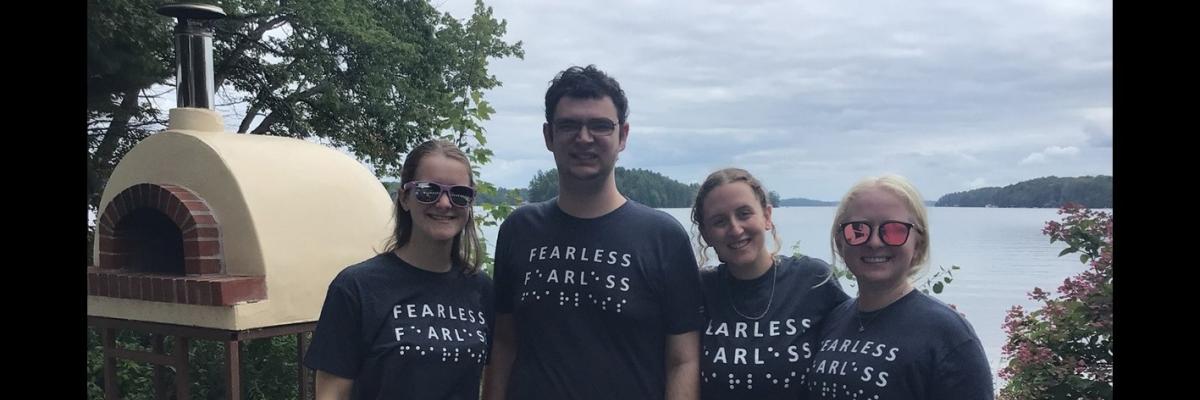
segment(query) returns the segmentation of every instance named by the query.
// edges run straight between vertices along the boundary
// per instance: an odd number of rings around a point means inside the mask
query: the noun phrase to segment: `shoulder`
[[[501,224],[501,228],[514,224],[524,222],[526,223],[546,218],[555,206],[555,199],[544,200],[545,201],[523,205],[515,209]]]
[[[627,203],[617,210],[619,214],[615,215],[621,222],[643,234],[652,234],[665,235],[669,237],[681,237],[690,241],[687,237],[687,232],[676,218],[664,211],[652,208],[627,198]]]
[[[780,256],[779,261],[780,265],[792,270],[804,276],[819,276],[823,278],[831,273],[832,270],[830,265],[822,260],[806,256]]]
[[[956,342],[977,337],[972,326],[963,315],[940,300],[914,289],[913,298],[909,303],[910,312],[919,313],[920,316],[918,320],[923,321],[925,325],[934,331],[940,332],[952,341]]]
[[[364,279],[369,279],[374,275],[378,274],[385,270],[391,263],[391,253],[382,253],[349,266],[340,271],[334,279],[334,283],[341,282],[349,282],[358,281]]]

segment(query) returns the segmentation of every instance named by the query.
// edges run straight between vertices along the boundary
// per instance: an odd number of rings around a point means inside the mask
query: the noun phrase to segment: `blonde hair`
[[[831,266],[836,269],[838,260],[841,256],[842,245],[839,229],[846,215],[849,203],[855,200],[863,190],[876,188],[885,190],[900,198],[906,205],[914,220],[908,221],[914,224],[914,229],[921,234],[917,239],[914,256],[907,277],[911,278],[924,270],[925,265],[929,258],[930,237],[927,214],[927,209],[920,194],[910,181],[900,175],[889,174],[881,176],[865,178],[856,183],[842,198],[835,214],[831,229],[830,243],[832,255]]]

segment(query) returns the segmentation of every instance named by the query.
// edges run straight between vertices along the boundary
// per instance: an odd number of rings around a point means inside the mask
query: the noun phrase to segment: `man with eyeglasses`
[[[685,230],[672,216],[625,198],[618,192],[613,171],[619,153],[625,148],[629,137],[628,102],[618,83],[594,66],[570,68],[557,74],[546,93],[543,138],[547,149],[554,154],[559,180],[559,197],[515,210],[500,227],[495,254],[496,313],[491,360],[485,372],[485,399],[697,399],[699,382],[699,331],[704,323],[698,268]]]

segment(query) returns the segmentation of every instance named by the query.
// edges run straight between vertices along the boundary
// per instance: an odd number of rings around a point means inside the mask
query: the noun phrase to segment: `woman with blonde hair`
[[[919,273],[929,257],[930,233],[926,209],[919,193],[905,178],[895,175],[863,179],[851,188],[839,204],[831,230],[831,245],[835,266],[839,258],[856,278],[859,296],[836,307],[827,317],[820,329],[820,338],[811,368],[806,375],[810,398],[873,399],[954,399],[969,400],[994,398],[991,372],[978,336],[964,317],[941,301],[913,289],[910,279]]]

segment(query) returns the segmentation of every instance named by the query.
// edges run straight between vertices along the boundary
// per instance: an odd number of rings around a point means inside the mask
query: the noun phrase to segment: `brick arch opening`
[[[105,208],[98,221],[97,232],[98,250],[97,265],[88,269],[89,295],[189,304],[230,306],[237,303],[258,301],[266,298],[264,276],[228,276],[224,266],[220,227],[212,210],[203,198],[187,188],[178,185],[144,183],[129,187],[114,197]]]
[[[148,271],[141,266],[149,258],[166,258],[161,253],[166,251],[149,245],[153,242],[159,242],[167,231],[165,221],[173,223],[181,239],[180,243],[163,243],[172,247],[178,246],[183,252],[183,274],[190,275],[215,274],[222,272],[220,228],[207,202],[189,189],[177,185],[144,183],[132,186],[115,196],[101,215],[98,228],[99,254],[97,266],[102,269],[117,269],[139,271]],[[152,267],[148,270],[160,270],[166,267]],[[169,233],[174,238],[176,233]]]

